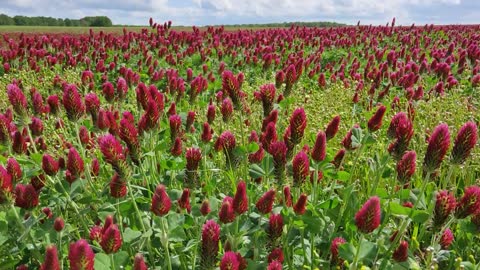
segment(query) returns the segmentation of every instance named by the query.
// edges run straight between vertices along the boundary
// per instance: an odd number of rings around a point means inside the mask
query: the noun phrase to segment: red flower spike
[[[302,108],[299,108],[295,109],[291,116],[289,124],[291,132],[291,139],[294,145],[296,145],[300,143],[304,135],[304,132],[307,124],[307,120],[305,112],[306,111]]]
[[[333,138],[337,133],[339,129],[340,120],[340,116],[338,115],[337,115],[330,121],[325,130],[326,139],[329,140]]]
[[[374,196],[367,200],[367,201],[362,207],[355,215],[355,223],[359,231],[363,233],[367,233],[367,234],[372,232],[380,225],[381,219],[380,199],[376,196]]]
[[[68,257],[70,265],[70,270],[94,270],[94,263],[95,255],[93,251],[86,240],[81,239],[76,242],[70,244]]]
[[[122,244],[122,240],[120,231],[117,225],[116,224],[112,224],[103,232],[102,237],[100,244],[104,252],[107,254],[115,253],[121,248]]]
[[[455,140],[451,155],[451,160],[453,164],[463,164],[468,157],[469,157],[472,150],[476,146],[478,136],[476,123],[472,122],[466,122],[460,129]]]
[[[230,251],[226,251],[220,263],[220,270],[239,270],[240,263],[239,262],[235,253],[235,252]]]
[[[98,139],[98,143],[101,151],[107,162],[114,166],[118,164],[119,161],[125,160],[125,158],[123,154],[123,150],[122,146],[114,136],[110,134],[108,134]]]
[[[134,261],[133,270],[148,270],[148,266],[146,264],[142,255],[138,253],[138,254],[135,255]]]
[[[16,185],[14,193],[15,195],[15,206],[17,206],[24,209],[30,209],[36,206],[38,206],[39,202],[39,194],[38,192],[32,184],[24,185],[20,183]]]
[[[185,188],[181,196],[177,201],[180,208],[182,209],[186,209],[189,214],[191,211],[190,198],[190,190],[187,188]]]
[[[337,264],[342,264],[339,262],[343,261],[339,258],[338,253],[339,255],[338,248],[341,244],[347,243],[345,239],[341,237],[337,237],[332,240],[330,248],[331,258],[332,263]]]
[[[286,207],[291,207],[293,206],[292,197],[291,193],[290,188],[289,186],[285,186],[283,190],[284,198],[284,203]]]
[[[169,211],[171,207],[171,201],[165,189],[165,186],[159,184],[156,188],[154,195],[152,199],[151,210],[154,214],[158,216],[162,216],[166,215]]]
[[[15,113],[21,117],[26,117],[28,113],[27,112],[27,100],[22,90],[15,84],[10,84],[5,88],[7,88],[7,92],[8,98],[12,106]]]
[[[89,234],[89,238],[91,241],[95,241],[100,242],[102,237],[102,227],[96,225],[91,228],[90,229]]]
[[[408,258],[408,246],[409,248],[408,242],[404,241],[401,241],[399,245],[392,255],[392,257],[395,261],[399,262],[403,262],[407,260]]]
[[[237,190],[233,199],[233,208],[236,213],[236,214],[240,215],[247,211],[248,209],[248,197],[246,191],[246,184],[244,181],[240,181],[237,186]]]
[[[302,193],[297,202],[293,207],[294,211],[297,215],[302,215],[305,213],[306,209],[307,199],[307,195]]]
[[[204,143],[208,143],[209,142],[212,140],[212,133],[213,131],[208,122],[204,122],[202,132],[201,139]]]
[[[320,162],[324,160],[326,155],[326,139],[327,141],[326,135],[323,131],[319,131],[317,134],[315,143],[313,148],[311,154],[312,159],[317,162]]]
[[[235,219],[235,212],[233,206],[233,200],[232,198],[227,196],[227,197],[224,198],[221,206],[219,212],[219,220],[224,224],[233,222]]]
[[[54,224],[53,226],[55,231],[59,232],[63,230],[64,226],[64,222],[63,218],[59,217],[58,217],[54,220]]]
[[[439,168],[447,152],[450,145],[450,136],[448,128],[448,125],[444,124],[439,124],[435,129],[430,137],[428,144],[427,150],[425,154],[424,163],[423,162],[425,172],[433,173],[435,171]]]
[[[221,106],[220,110],[222,115],[222,118],[225,123],[229,122],[233,115],[233,104],[230,99],[231,98],[225,98],[222,103]]]
[[[435,204],[433,221],[436,226],[442,226],[452,212],[455,210],[456,204],[456,200],[453,194],[454,193],[449,192],[446,190],[441,190],[443,191],[439,191],[436,195],[436,200]]]
[[[346,151],[345,149],[340,149],[336,154],[333,159],[331,163],[338,169],[341,169],[339,168],[342,162],[345,155]]]
[[[442,249],[447,250],[451,244],[454,240],[454,236],[452,232],[448,227],[443,233],[440,239],[440,244]]]
[[[77,178],[83,173],[84,169],[84,163],[82,159],[77,151],[74,147],[70,147],[67,159],[67,165],[66,167],[69,172],[75,177],[75,180]]]
[[[377,110],[373,116],[369,119],[368,124],[368,128],[370,132],[374,132],[378,130],[382,125],[382,120],[386,110],[386,108],[385,106],[381,105]]]
[[[256,204],[256,208],[258,209],[260,213],[265,214],[267,214],[271,212],[272,210],[275,198],[275,190],[271,189],[263,194],[257,202]]]
[[[216,265],[217,259],[217,255],[219,250],[220,230],[220,226],[213,220],[208,220],[202,227],[201,252],[201,267],[204,269],[208,269],[212,268]]]
[[[293,176],[293,181],[294,185],[302,185],[310,174],[310,168],[309,161],[308,157],[306,153],[302,151],[300,151],[294,158],[292,162]]]
[[[182,120],[180,116],[178,115],[173,115],[169,117],[170,133],[171,141],[174,142],[176,138],[180,136],[181,134],[182,124]]]
[[[215,107],[214,105],[210,103],[207,108],[207,121],[210,125],[211,124],[214,122],[216,113],[215,111]]]
[[[40,270],[60,270],[60,264],[57,253],[57,248],[53,245],[49,245],[51,246],[47,246],[46,250],[45,259],[44,263],[40,265]]]
[[[274,248],[270,253],[267,258],[268,263],[270,263],[274,261],[279,261],[277,262],[283,263],[284,259],[284,255],[282,249],[283,248]]]
[[[200,209],[201,214],[204,216],[208,215],[211,211],[210,207],[209,202],[206,198],[202,203]]]
[[[92,176],[98,176],[100,171],[100,164],[97,158],[94,158],[91,163],[91,170]]]
[[[122,179],[116,172],[109,183],[110,191],[110,195],[114,198],[124,198],[127,194],[127,185],[126,180]]]
[[[279,261],[275,260],[271,262],[270,262],[267,267],[267,270],[282,270],[283,268],[282,264]]]
[[[12,182],[18,182],[22,177],[23,173],[21,168],[19,164],[15,158],[9,158],[7,162],[6,170],[11,177]]]
[[[96,118],[98,114],[98,112],[100,108],[100,101],[98,97],[95,93],[88,93],[85,97],[85,104],[86,110],[90,115],[91,116],[93,121],[96,122]]]
[[[415,172],[416,168],[416,152],[414,151],[407,151],[397,163],[396,169],[397,173],[397,178],[400,182],[404,184],[408,183]]]
[[[467,217],[470,215],[475,215],[480,213],[480,187],[476,186],[470,186],[465,188],[463,197],[458,201],[456,206],[455,213],[455,218],[462,219]]]
[[[279,214],[271,214],[269,218],[269,224],[267,229],[267,233],[270,242],[274,243],[277,239],[281,237],[283,232],[283,217]]]
[[[181,139],[177,137],[178,138],[175,138],[173,145],[170,150],[170,153],[174,156],[180,156],[182,153],[183,144]]]
[[[81,96],[78,91],[76,85],[72,84],[69,84],[64,87],[63,96],[63,104],[65,109],[67,113],[68,119],[73,122],[77,121],[82,117],[85,112],[86,108],[81,97]]]

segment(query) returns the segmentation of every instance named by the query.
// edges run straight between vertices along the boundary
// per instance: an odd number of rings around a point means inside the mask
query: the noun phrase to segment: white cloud
[[[176,24],[193,24],[197,25],[243,23],[328,20],[355,24],[360,19],[362,23],[371,24],[384,24],[396,16],[398,24],[425,23],[434,18],[436,23],[470,23],[475,20],[475,16],[464,16],[460,14],[471,14],[471,10],[476,8],[480,9],[480,3],[475,0],[242,0],[124,0],[118,0],[114,3],[104,0],[0,0],[0,11],[12,15],[44,16],[77,18],[90,15],[105,15],[111,17],[114,23],[125,24],[147,24],[149,16],[160,22],[171,20]]]

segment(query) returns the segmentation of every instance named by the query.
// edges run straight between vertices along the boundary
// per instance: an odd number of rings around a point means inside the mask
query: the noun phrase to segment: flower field
[[[170,22],[158,24],[150,20],[150,27],[140,31],[72,33],[3,33],[0,48],[0,269],[169,269],[271,269],[478,269],[480,265],[480,156],[477,137],[480,118],[480,25],[395,26],[395,20],[384,26],[355,26],[331,28],[299,27],[226,31],[223,27],[196,28],[189,31],[173,30]]]

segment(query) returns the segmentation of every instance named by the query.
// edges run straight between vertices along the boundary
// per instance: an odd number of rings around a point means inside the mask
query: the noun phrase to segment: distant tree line
[[[245,28],[253,27],[251,28],[258,27],[278,27],[280,28],[289,27],[293,25],[303,27],[303,26],[308,27],[331,27],[346,26],[346,24],[339,23],[333,22],[285,22],[281,23],[276,23],[254,24],[238,24],[226,25],[224,26],[231,27],[247,27]]]
[[[18,15],[13,17],[3,14],[0,14],[0,25],[5,25],[28,26],[73,26],[96,27],[96,26],[107,27],[112,26],[112,21],[106,16],[92,16],[86,17],[79,19],[73,19],[65,18],[67,19],[38,16],[34,17],[22,16]]]

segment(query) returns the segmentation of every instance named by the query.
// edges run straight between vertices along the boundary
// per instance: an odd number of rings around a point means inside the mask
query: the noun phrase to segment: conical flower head
[[[355,215],[355,223],[359,231],[363,233],[371,233],[380,225],[381,219],[380,199],[376,196],[374,196],[367,200],[367,201],[362,207]]]
[[[270,122],[266,127],[265,131],[262,134],[260,140],[262,144],[262,147],[267,151],[269,151],[270,147],[270,146],[272,143],[277,141],[277,137],[276,125],[274,122]]]
[[[272,210],[275,198],[275,193],[276,193],[274,189],[271,189],[263,194],[262,197],[260,197],[256,204],[256,206],[260,213],[265,214],[267,214],[271,212]]]
[[[185,188],[182,193],[181,197],[177,200],[178,204],[181,209],[186,209],[189,214],[191,212],[190,197],[190,190],[187,188]]]
[[[67,169],[71,174],[77,178],[83,173],[84,169],[84,163],[82,159],[77,151],[74,147],[70,147],[67,159]]]
[[[213,131],[208,122],[205,122],[203,125],[201,137],[201,140],[205,143],[211,142],[212,136]]]
[[[69,84],[64,87],[63,96],[63,104],[65,109],[67,113],[67,115],[70,121],[77,121],[82,117],[85,112],[86,108],[84,104],[81,96],[77,89],[76,85],[72,84]]]
[[[58,232],[62,231],[64,227],[65,224],[63,218],[59,217],[58,217],[54,220],[54,224],[53,226],[55,231]]]
[[[112,224],[103,232],[102,237],[100,244],[104,252],[107,254],[115,253],[121,248],[122,244],[122,239],[120,231],[117,225],[116,224]]]
[[[304,132],[307,125],[307,120],[305,112],[306,111],[302,108],[299,108],[295,109],[291,116],[289,124],[291,132],[291,139],[294,145],[296,145],[300,143],[304,135]]]
[[[169,117],[170,133],[171,138],[172,142],[179,136],[181,135],[182,121],[181,117],[180,116],[175,114]]]
[[[246,184],[244,181],[240,181],[237,186],[237,189],[235,195],[233,199],[233,206],[234,210],[238,215],[242,214],[248,210],[248,197],[246,191]]]
[[[236,252],[230,251],[226,251],[220,263],[220,270],[239,270],[240,263],[239,262],[235,253]]]
[[[180,156],[182,153],[183,145],[182,140],[178,137],[176,138],[175,138],[174,142],[170,150],[171,154],[174,156]]]
[[[340,117],[341,116],[337,115],[330,121],[325,130],[326,139],[329,140],[333,138],[337,133],[339,129],[340,121]]]
[[[272,213],[269,218],[269,221],[267,229],[266,227],[267,239],[267,245],[270,250],[274,248],[279,246],[279,244],[281,237],[283,233],[283,218],[281,214],[274,214]]]
[[[23,92],[19,87],[17,84],[10,84],[8,85],[7,86],[7,92],[8,98],[12,106],[15,113],[21,117],[26,117],[27,115],[27,100]]]
[[[207,120],[209,124],[212,124],[214,122],[216,113],[215,108],[215,106],[214,105],[210,103],[207,108]]]
[[[293,207],[294,211],[297,215],[302,215],[305,213],[306,209],[307,199],[307,195],[302,193],[297,202]]]
[[[148,270],[148,266],[146,264],[144,259],[142,255],[138,253],[138,254],[135,255],[134,261],[133,270]]]
[[[200,209],[201,214],[204,216],[208,215],[211,211],[209,202],[206,198],[202,203]]]
[[[76,242],[70,244],[68,257],[70,265],[70,270],[94,270],[94,263],[95,255],[93,251],[86,240],[81,239]]]
[[[370,132],[374,132],[378,130],[382,125],[382,120],[386,110],[386,108],[385,106],[381,105],[377,110],[373,116],[369,119],[368,124],[368,128]]]
[[[415,172],[416,168],[416,152],[414,151],[407,151],[397,163],[396,169],[397,173],[397,179],[402,183],[408,183]]]
[[[121,178],[116,172],[110,181],[109,185],[110,189],[110,195],[114,198],[124,198],[127,194],[127,185],[126,180]]]
[[[50,109],[50,113],[57,115],[59,112],[60,108],[59,104],[59,99],[57,95],[52,95],[47,98],[47,103]]]
[[[470,215],[475,215],[480,213],[480,187],[476,186],[470,186],[465,188],[463,197],[457,203],[455,211],[455,218],[462,219],[467,217]]]
[[[441,124],[436,127],[429,139],[427,150],[424,160],[424,168],[425,172],[431,173],[437,170],[440,166],[447,152],[450,145],[450,136],[447,124]]]
[[[260,91],[254,93],[255,98],[258,100],[262,102],[263,109],[263,113],[264,117],[268,116],[273,109],[273,104],[275,99],[276,89],[274,84],[267,84],[260,86]]]
[[[221,151],[222,149],[228,152],[233,151],[236,145],[236,140],[234,135],[229,131],[224,131],[219,137],[215,143],[215,150],[217,151]]]
[[[455,140],[451,155],[451,160],[453,164],[463,164],[468,157],[469,157],[472,150],[475,146],[478,138],[477,127],[474,122],[468,122],[463,125],[459,131]]]
[[[50,176],[52,176],[56,175],[59,169],[59,165],[57,161],[58,160],[56,160],[48,154],[44,154],[42,158],[42,168],[45,173]]]
[[[123,154],[123,150],[122,146],[114,136],[110,134],[100,137],[98,141],[100,149],[107,162],[113,165],[117,165],[119,161],[125,160],[125,158]]]
[[[220,226],[213,220],[208,220],[202,227],[201,252],[201,265],[202,269],[209,269],[215,266],[217,259],[216,260],[219,249],[220,231]]]
[[[439,242],[441,246],[441,248],[445,250],[449,248],[449,247],[452,243],[454,240],[454,236],[452,232],[448,227],[443,233],[441,237]]]
[[[310,169],[309,160],[307,155],[304,151],[300,151],[294,158],[292,162],[293,175],[293,179],[294,185],[302,185],[310,174]]]
[[[199,165],[200,162],[202,158],[202,154],[200,149],[192,147],[193,148],[188,148],[185,155],[187,163],[186,165],[186,169],[189,171],[194,171],[198,169]]]
[[[284,199],[284,205],[287,207],[291,207],[293,206],[292,197],[291,191],[289,186],[285,186],[283,189]]]
[[[267,261],[270,263],[274,261],[279,261],[277,262],[283,263],[284,259],[284,255],[282,249],[283,248],[274,248],[270,253],[267,258]]]
[[[442,226],[452,212],[455,210],[456,204],[456,200],[453,193],[449,192],[446,190],[440,190],[436,195],[436,199],[435,204],[433,221],[436,226]]]
[[[15,192],[14,190],[15,198],[15,206],[17,206],[24,209],[30,209],[39,205],[39,193],[32,184],[24,185],[19,183],[15,187]]]
[[[404,241],[402,240],[397,248],[392,255],[392,257],[395,261],[399,262],[403,262],[407,260],[408,258],[408,248],[409,246],[407,241]]]
[[[222,118],[225,123],[229,122],[233,115],[233,104],[230,99],[231,98],[225,98],[222,102],[220,110],[222,115]]]
[[[151,210],[154,214],[158,216],[162,216],[166,215],[169,211],[171,207],[171,201],[166,191],[165,186],[159,184],[156,188],[154,195],[152,199]]]
[[[57,248],[53,245],[46,247],[45,261],[40,266],[40,270],[60,270],[60,264],[58,258],[57,252]]]
[[[282,270],[283,268],[282,264],[279,261],[275,260],[271,262],[270,262],[267,267],[267,270]]]
[[[324,160],[326,155],[326,141],[327,141],[325,132],[321,131],[320,130],[317,134],[315,143],[313,148],[311,154],[312,159],[317,162],[320,162]]]
[[[230,197],[228,196],[223,199],[222,204],[219,211],[219,220],[224,224],[233,222],[235,219],[235,211],[233,207],[233,199]]]
[[[100,108],[100,101],[98,97],[95,93],[88,93],[85,97],[85,102],[86,110],[91,116],[95,123],[95,121],[96,117]]]
[[[335,264],[336,264],[342,260],[338,257],[339,253],[338,249],[340,245],[346,243],[346,241],[345,239],[341,237],[337,237],[332,240],[330,248],[331,257],[331,261]]]
[[[9,158],[7,162],[6,170],[11,177],[12,182],[18,182],[22,177],[23,173],[21,168],[19,164],[15,158]]]

